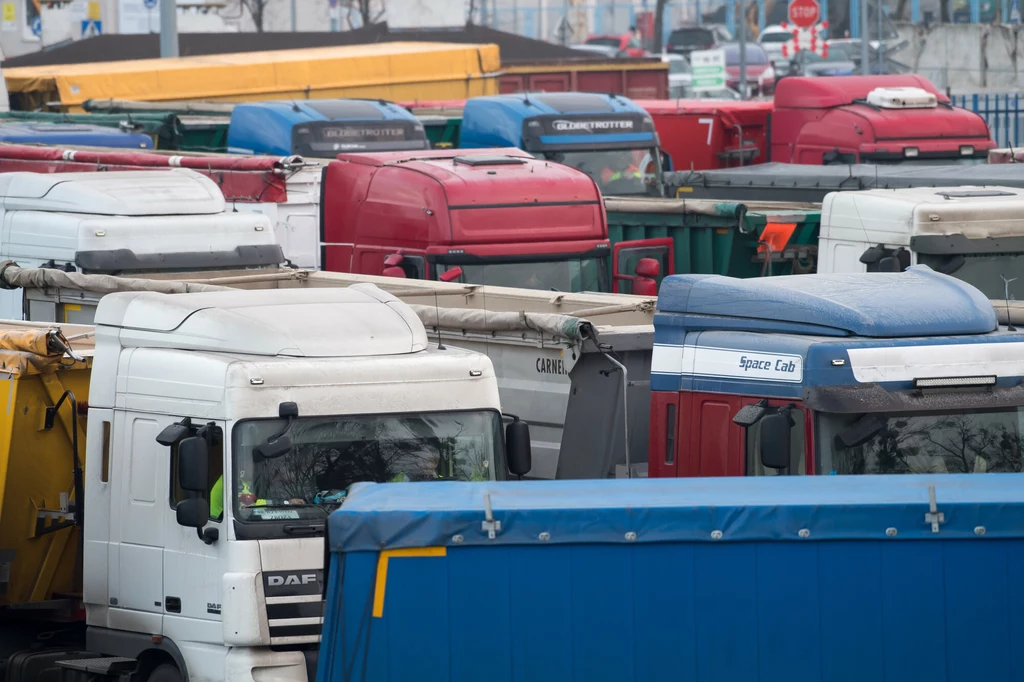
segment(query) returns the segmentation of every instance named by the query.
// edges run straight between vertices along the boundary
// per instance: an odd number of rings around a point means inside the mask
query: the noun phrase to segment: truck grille
[[[263,578],[267,609],[267,614],[271,644],[301,643],[318,641],[321,633],[324,607],[323,594],[323,570],[308,570],[306,571],[286,571],[264,572]]]

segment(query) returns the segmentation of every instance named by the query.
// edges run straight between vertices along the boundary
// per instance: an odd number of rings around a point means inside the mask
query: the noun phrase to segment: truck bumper
[[[317,651],[274,651],[263,648],[234,647],[229,650],[225,661],[224,682],[314,682],[315,678]]]

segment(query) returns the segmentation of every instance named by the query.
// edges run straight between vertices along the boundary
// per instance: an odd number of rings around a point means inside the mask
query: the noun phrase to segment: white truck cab
[[[46,267],[97,274],[136,274],[280,267],[285,259],[269,218],[255,213],[227,211],[223,194],[212,180],[189,169],[104,173],[0,173],[0,261],[12,260],[25,267]],[[5,291],[0,292],[0,319],[25,319],[21,292]],[[48,319],[41,312],[34,319]]]
[[[927,187],[889,190],[883,189],[829,193],[822,202],[818,273],[843,273],[885,271],[900,271],[919,263],[972,284],[992,299],[1003,299],[1008,290],[1009,298],[1024,298],[1024,190],[1005,187],[960,186],[947,188]],[[1004,279],[1018,281],[1005,284]]]
[[[506,478],[505,447],[497,385],[491,361],[484,355],[429,345],[424,325],[407,305],[371,284],[334,289],[213,292],[192,294],[116,293],[103,297],[96,312],[95,350],[89,399],[85,484],[84,583],[89,651],[139,660],[138,681],[194,680],[312,682],[322,621],[323,535],[328,512],[342,500],[346,488],[355,481],[490,480]]]

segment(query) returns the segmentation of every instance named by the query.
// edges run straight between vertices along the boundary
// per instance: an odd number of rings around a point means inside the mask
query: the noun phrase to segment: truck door
[[[219,539],[208,546],[199,538],[195,528],[183,527],[177,523],[175,509],[178,502],[193,494],[182,491],[178,484],[177,445],[163,448],[169,481],[170,504],[163,507],[162,520],[166,542],[163,554],[165,615],[164,620],[164,634],[172,638],[194,641],[219,641],[221,637],[222,575],[228,571],[222,555],[227,545],[227,530],[223,522],[224,512],[212,519],[206,527],[218,529]],[[225,423],[216,423],[211,429],[208,481],[211,488],[225,472],[224,451]],[[221,505],[226,508],[230,503],[230,496],[222,495]]]
[[[111,519],[111,549],[117,551],[117,572],[111,571],[109,589],[110,605],[121,609],[154,614],[153,618],[140,618],[138,630],[160,633],[164,608],[163,575],[164,516],[167,510],[168,480],[166,475],[167,451],[156,442],[157,434],[170,422],[170,418],[148,414],[117,411],[115,415],[115,433],[121,433],[121,456],[114,459],[120,462],[122,484],[112,506],[117,512]]]

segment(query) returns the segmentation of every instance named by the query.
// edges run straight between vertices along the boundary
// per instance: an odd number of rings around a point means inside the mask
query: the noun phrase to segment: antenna
[[[435,327],[437,331],[438,343],[438,350],[446,350],[443,344],[442,339],[441,328],[439,316],[438,294],[435,288],[434,294],[435,302]]]
[[[1007,315],[1007,327],[1008,331],[1016,331],[1018,330],[1014,327],[1010,318],[1009,293],[1009,283],[1016,280],[1018,278],[1007,278],[1000,272],[1000,276],[1004,283],[1004,299]]]

